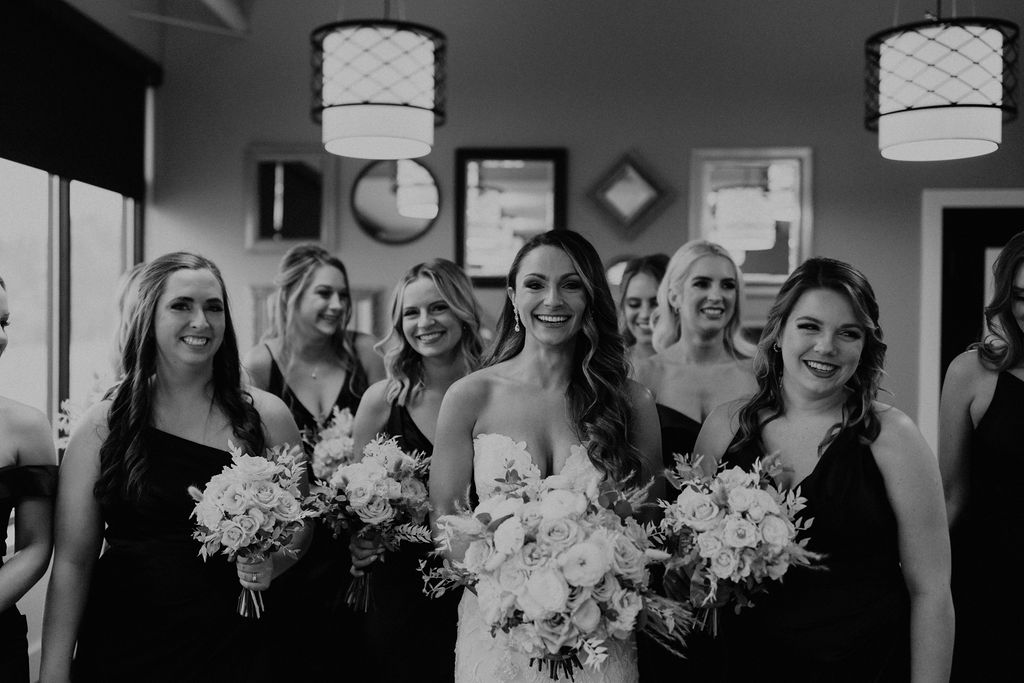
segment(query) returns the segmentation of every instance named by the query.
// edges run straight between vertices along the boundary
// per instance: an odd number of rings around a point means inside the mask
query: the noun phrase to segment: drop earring
[[[515,320],[514,329],[515,332],[520,332],[520,325],[519,321],[518,310],[513,306],[514,322]]]

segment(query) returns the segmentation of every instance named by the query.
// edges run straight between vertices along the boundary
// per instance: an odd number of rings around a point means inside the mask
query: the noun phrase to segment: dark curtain
[[[158,85],[162,76],[160,66],[75,9],[60,0],[3,0],[0,4],[0,157],[121,193],[142,200],[145,191],[144,170],[145,99],[147,87]]]

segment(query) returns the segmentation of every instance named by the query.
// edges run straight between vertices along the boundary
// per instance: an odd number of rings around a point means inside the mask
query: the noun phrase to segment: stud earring
[[[513,306],[514,319],[515,323],[514,326],[514,331],[518,333],[521,330],[519,321],[518,310]]]

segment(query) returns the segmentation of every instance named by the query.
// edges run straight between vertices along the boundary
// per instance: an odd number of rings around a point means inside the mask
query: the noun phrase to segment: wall
[[[448,36],[448,123],[437,130],[435,150],[422,160],[439,178],[444,203],[436,227],[422,239],[399,248],[374,243],[358,229],[347,206],[350,183],[363,163],[346,159],[341,163],[341,209],[337,245],[355,286],[388,289],[406,267],[429,256],[454,257],[452,192],[454,151],[458,146],[563,146],[569,149],[569,225],[589,237],[604,257],[673,250],[687,238],[689,155],[694,147],[809,146],[814,150],[814,253],[845,259],[864,269],[879,295],[889,352],[887,387],[893,404],[916,413],[921,192],[924,188],[1024,187],[1024,123],[1007,124],[1001,151],[979,159],[923,164],[888,162],[878,155],[875,136],[863,128],[864,39],[893,23],[892,2],[721,0],[702,2],[620,2],[616,0],[408,0],[405,18],[439,28]],[[316,143],[320,132],[310,119],[310,30],[337,17],[338,3],[325,0],[294,2],[255,0],[248,37],[234,38],[180,29],[145,29],[111,16],[108,2],[77,0],[75,4],[112,26],[163,64],[166,78],[157,95],[155,182],[147,215],[146,256],[182,248],[200,250],[220,264],[229,283],[244,347],[250,342],[248,286],[270,281],[278,257],[244,253],[243,152],[249,143]],[[677,193],[675,201],[636,239],[626,240],[586,198],[586,191],[620,155],[636,149]],[[1017,0],[977,0],[977,13],[1024,23],[1024,5]],[[381,17],[381,2],[344,2],[345,18]],[[934,3],[902,2],[899,22],[917,21]],[[497,307],[501,294],[493,290],[481,296],[487,306]]]

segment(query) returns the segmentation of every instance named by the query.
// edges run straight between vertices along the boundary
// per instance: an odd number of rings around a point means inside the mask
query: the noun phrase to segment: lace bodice
[[[506,645],[506,635],[500,631],[492,637],[486,624],[481,617],[476,595],[466,590],[460,603],[455,678],[455,683],[550,683],[548,672],[529,667],[529,658]],[[523,442],[517,442],[504,434],[479,434],[474,440],[473,478],[480,500],[485,500],[499,490],[496,480],[503,479],[506,469],[513,466],[523,479],[541,479],[541,473]],[[574,673],[575,683],[633,683],[638,681],[635,643],[632,637],[624,641],[610,639],[604,643],[610,654],[598,671],[588,668]],[[574,445],[560,471],[550,476],[565,478],[569,487],[582,492],[596,492],[604,477],[590,460],[585,445]]]

